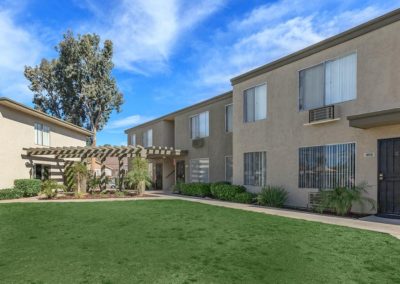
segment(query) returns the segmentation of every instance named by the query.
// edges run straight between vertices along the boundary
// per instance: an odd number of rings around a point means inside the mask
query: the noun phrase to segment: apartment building
[[[12,187],[15,179],[28,178],[45,179],[50,178],[62,182],[64,178],[63,174],[64,170],[65,161],[61,159],[56,159],[48,156],[38,157],[28,156],[23,149],[33,147],[42,148],[70,146],[85,146],[88,139],[92,136],[92,132],[67,122],[48,115],[42,112],[33,109],[7,98],[0,98],[0,189]]]
[[[154,146],[170,147],[184,151],[186,155],[177,157],[171,156],[159,156],[150,158],[150,170],[153,177],[154,189],[170,190],[176,182],[208,182],[232,180],[232,92],[228,92],[213,98],[180,110],[143,124],[126,130],[128,138],[128,145],[141,145],[147,148]]]
[[[288,206],[308,208],[312,205],[313,196],[322,188],[328,189],[338,186],[353,186],[363,182],[367,183],[368,197],[377,201],[377,208],[371,211],[367,208],[355,207],[356,212],[400,215],[400,33],[400,8],[373,20],[231,79],[234,91],[127,131],[129,137],[141,129],[153,129],[154,145],[164,146],[157,136],[163,136],[160,123],[169,123],[169,131],[173,132],[167,146],[171,146],[188,151],[182,167],[177,160],[170,163],[170,170],[175,169],[175,180],[194,181],[216,181],[230,178],[234,184],[243,184],[251,191],[258,192],[264,185],[282,185],[289,193]],[[232,122],[227,123],[226,113],[232,114]],[[206,137],[201,142],[197,142],[197,137]],[[208,175],[203,171],[208,168]]]

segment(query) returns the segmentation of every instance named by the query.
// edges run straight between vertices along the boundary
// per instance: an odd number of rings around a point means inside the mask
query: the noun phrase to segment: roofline
[[[49,115],[41,111],[32,108],[5,97],[0,97],[0,105],[1,105],[17,110],[21,111],[27,114],[35,116],[58,125],[69,129],[84,135],[88,136],[92,136],[93,134],[92,132],[84,128],[78,126],[69,122],[63,120]]]
[[[244,81],[273,70],[299,60],[324,50],[340,44],[373,31],[391,24],[400,20],[400,9],[397,9],[390,12],[355,27],[317,43],[269,63],[232,78],[230,84],[235,85]]]
[[[139,128],[150,125],[157,122],[163,121],[169,119],[171,119],[177,115],[198,108],[205,106],[218,101],[223,100],[227,98],[232,97],[233,93],[232,89],[231,91],[226,92],[211,98],[187,107],[178,110],[160,117],[133,127],[129,128],[124,131],[126,134],[131,130]]]

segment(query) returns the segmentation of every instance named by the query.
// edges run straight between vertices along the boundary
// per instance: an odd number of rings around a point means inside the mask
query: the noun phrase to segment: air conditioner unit
[[[327,106],[310,110],[309,111],[309,123],[313,123],[326,120],[334,120],[337,115],[336,113],[335,115],[335,109],[334,105],[329,105],[331,106]]]
[[[192,146],[195,148],[200,148],[204,146],[204,138],[195,138],[197,139],[193,139],[192,142]]]

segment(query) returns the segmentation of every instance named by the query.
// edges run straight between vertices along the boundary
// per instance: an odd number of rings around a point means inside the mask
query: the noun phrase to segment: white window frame
[[[326,104],[325,101],[326,101],[325,94],[326,87],[326,83],[324,80],[324,103],[321,107],[327,106],[330,105],[336,105],[340,104],[357,100],[358,94],[357,95],[358,83],[357,79],[358,75],[358,49],[351,51],[319,62],[310,66],[298,70],[298,110],[299,112],[303,112],[308,111],[312,109],[305,108],[301,109],[302,105],[301,100],[302,100],[300,92],[301,83],[300,78],[300,72],[305,70],[310,69],[322,64],[324,65],[324,73],[325,71],[325,67],[326,63],[337,60],[344,57],[354,54],[356,55],[356,72],[355,77],[356,75],[355,81],[356,79],[355,94],[355,98],[353,99],[343,101],[331,104]],[[325,74],[324,77],[325,79]]]
[[[230,181],[232,184],[233,180],[233,155],[228,155],[224,157],[225,173],[225,181]],[[232,166],[231,164],[232,170],[232,175],[231,180],[228,180],[227,175],[227,158],[231,158],[232,160]]]
[[[130,145],[135,146],[136,146],[136,134],[134,133],[130,135],[130,143],[131,141]]]
[[[49,147],[51,144],[51,130],[49,126],[45,124],[36,122],[34,124],[34,144],[37,145]],[[45,135],[47,132],[47,143],[45,143]]]
[[[243,91],[242,100],[243,98],[243,122],[246,123],[253,123],[259,121],[267,120],[268,118],[268,86],[267,82],[263,82],[265,83],[258,84],[248,88]],[[247,114],[246,94],[246,90],[247,91],[251,89],[256,89],[257,87],[264,86],[265,84],[266,92],[266,96],[265,101],[266,99],[265,112],[265,118],[260,119],[256,119],[249,121],[246,120]],[[254,109],[254,118],[255,116],[255,108]],[[255,102],[254,105],[255,106]]]
[[[153,145],[153,129],[151,128],[152,129],[147,129],[147,130],[143,132],[142,137],[142,141],[143,147],[152,147]],[[151,135],[151,143],[149,143],[149,132]],[[146,143],[143,142],[147,141],[146,142]],[[145,138],[146,135],[146,140]]]
[[[224,111],[225,109],[225,133],[232,133],[233,131],[233,103],[229,104],[225,105]],[[230,131],[227,129],[228,123],[227,123],[228,121],[227,110],[230,105],[232,108],[232,116],[231,118],[232,122],[231,120],[232,129]]]
[[[189,162],[189,172],[190,180],[191,184],[193,182],[192,179],[192,161],[203,160],[208,160],[208,165],[207,172],[208,180],[201,183],[209,183],[210,181],[210,159],[208,158],[196,158],[194,159],[190,159]]]
[[[210,112],[208,111],[204,111],[199,113],[198,113],[194,115],[189,116],[189,123],[190,137],[192,140],[209,137],[210,127]],[[204,113],[207,113],[207,123],[208,121],[206,134],[205,136],[193,137],[192,134],[193,134],[192,127],[192,119]]]

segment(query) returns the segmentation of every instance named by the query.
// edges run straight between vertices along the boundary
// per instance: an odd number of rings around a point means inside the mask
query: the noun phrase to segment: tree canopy
[[[112,61],[113,51],[113,43],[109,40],[105,40],[101,48],[100,43],[100,37],[95,34],[75,35],[69,30],[55,49],[58,54],[58,58],[49,60],[44,58],[39,65],[33,67],[25,66],[24,76],[31,82],[29,88],[34,94],[33,101],[35,108],[56,117],[86,128],[94,132],[93,145],[96,145],[96,133],[102,129],[108,121],[113,110],[119,112],[123,101],[123,95],[119,90],[112,72],[114,65]]]

